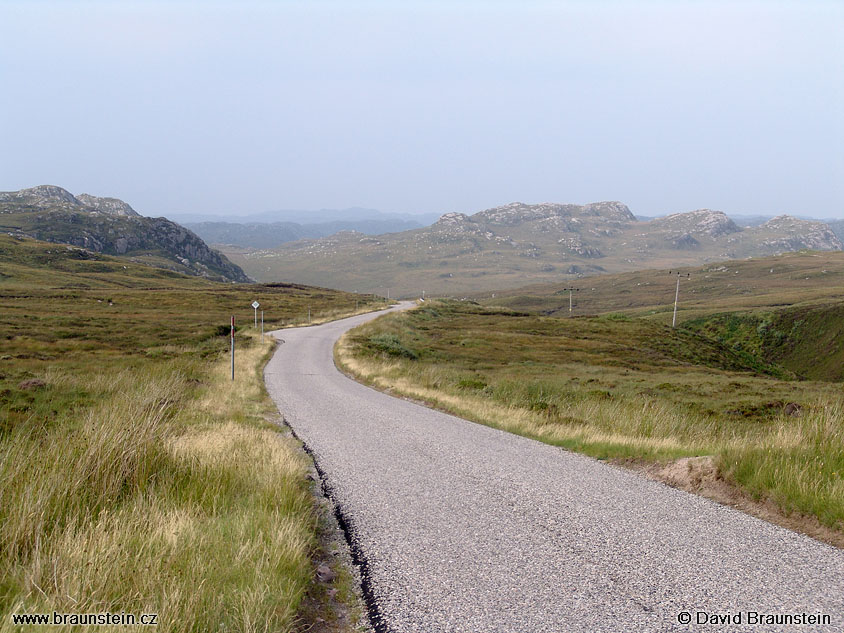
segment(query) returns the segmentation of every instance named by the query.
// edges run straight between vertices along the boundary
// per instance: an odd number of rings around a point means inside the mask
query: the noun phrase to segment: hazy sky
[[[284,208],[310,209],[364,206],[398,212],[471,212],[509,202],[622,200],[637,214],[650,215],[708,207],[731,213],[792,213],[844,218],[844,1],[693,2],[457,2],[418,1],[360,2],[59,2],[0,0],[0,191],[54,183],[74,192],[121,197],[147,216],[172,212],[245,213]]]

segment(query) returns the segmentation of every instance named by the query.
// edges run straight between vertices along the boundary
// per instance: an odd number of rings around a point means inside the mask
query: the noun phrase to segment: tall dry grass
[[[80,416],[68,415],[47,429],[20,428],[0,444],[0,604],[3,615],[0,631],[14,631],[9,614],[59,611],[67,613],[119,612],[159,614],[159,631],[282,631],[294,628],[299,604],[311,580],[310,550],[315,539],[311,499],[305,485],[306,463],[291,440],[283,438],[264,421],[267,405],[259,369],[271,346],[268,338],[263,346],[251,341],[240,349],[238,381],[231,383],[225,356],[202,367],[159,367],[113,375],[103,391],[111,396]],[[198,387],[183,376],[202,374],[204,384]]]
[[[337,362],[350,373],[369,383],[446,409],[466,418],[550,443],[580,450],[588,446],[596,456],[627,454],[632,455],[651,454],[685,456],[713,450],[712,423],[704,417],[678,411],[654,399],[623,400],[586,397],[555,406],[552,398],[539,399],[535,401],[546,403],[546,408],[531,409],[521,396],[526,385],[503,385],[504,394],[496,393],[496,398],[469,393],[454,387],[460,373],[441,366],[415,365],[412,361],[400,360],[384,361],[355,354],[348,335],[339,341],[336,351]]]
[[[767,435],[749,437],[722,448],[719,454],[719,466],[722,471],[757,497],[770,498],[788,512],[796,512],[816,516],[823,524],[844,530],[844,401],[817,402],[798,417],[781,416]]]
[[[169,380],[124,372],[113,379],[112,387],[119,395],[87,412],[80,421],[70,420],[52,429],[44,436],[30,428],[19,429],[0,446],[0,481],[7,485],[0,486],[0,532],[5,552],[15,559],[38,550],[54,532],[85,517],[93,519],[125,498],[145,492],[166,464],[165,440],[170,409],[180,393],[179,376],[175,375]]]

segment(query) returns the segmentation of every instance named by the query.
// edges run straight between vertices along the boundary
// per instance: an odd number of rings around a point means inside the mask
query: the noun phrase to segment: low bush
[[[418,352],[406,346],[397,335],[390,333],[372,335],[368,339],[368,346],[374,351],[379,352],[394,357],[401,357],[415,360],[419,358]]]

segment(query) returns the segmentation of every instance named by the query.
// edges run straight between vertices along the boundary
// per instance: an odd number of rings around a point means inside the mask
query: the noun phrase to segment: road
[[[533,633],[575,631],[844,631],[844,552],[718,504],[568,451],[469,422],[374,390],[343,376],[333,365],[332,345],[343,332],[376,316],[364,315],[318,326],[274,332],[283,342],[265,370],[266,385],[286,420],[313,455],[325,485],[338,507],[354,550],[361,562],[373,623],[378,631],[401,632]],[[828,625],[753,624],[753,613],[775,616],[807,614],[829,618]],[[741,618],[741,624],[696,624],[712,618]],[[680,624],[688,612],[692,623]]]

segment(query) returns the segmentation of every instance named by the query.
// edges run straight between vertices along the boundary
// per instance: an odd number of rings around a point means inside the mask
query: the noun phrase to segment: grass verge
[[[111,395],[81,415],[57,420],[45,434],[17,428],[0,446],[0,529],[3,620],[0,630],[13,630],[10,613],[159,613],[159,631],[229,630],[293,630],[299,604],[311,581],[310,551],[315,541],[312,502],[305,483],[306,463],[296,446],[264,422],[259,367],[271,344],[244,344],[237,361],[239,380],[231,382],[225,358],[208,365],[202,385],[191,383],[198,367],[171,367],[143,373],[127,371],[103,380],[102,388]]]

